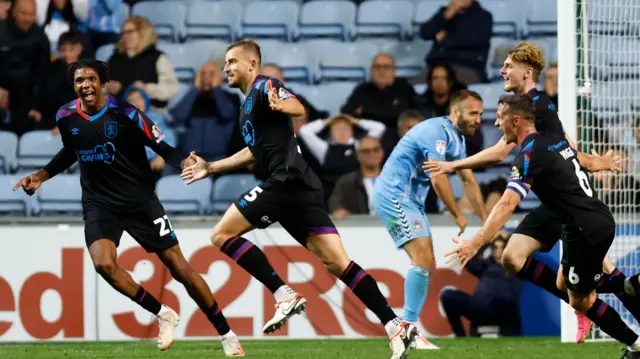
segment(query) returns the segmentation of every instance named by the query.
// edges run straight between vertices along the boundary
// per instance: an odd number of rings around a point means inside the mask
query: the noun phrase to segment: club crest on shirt
[[[437,153],[438,153],[442,156],[444,156],[446,149],[446,141],[440,140],[438,140],[437,139],[435,148]]]
[[[246,114],[250,114],[252,110],[253,104],[252,98],[250,97],[249,96],[246,100],[245,105],[245,112]]]
[[[106,122],[104,128],[104,133],[107,138],[113,139],[117,134],[118,126],[116,122]]]
[[[158,126],[154,124],[152,127],[152,134],[156,142],[157,143],[161,142],[165,137],[163,133],[160,130]]]

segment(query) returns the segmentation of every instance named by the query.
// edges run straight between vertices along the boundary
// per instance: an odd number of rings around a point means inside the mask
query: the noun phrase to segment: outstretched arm
[[[35,173],[39,174],[43,178],[42,182],[47,180],[66,170],[70,167],[77,161],[77,157],[74,151],[64,146],[49,162],[44,168]]]
[[[425,170],[434,174],[447,173],[464,169],[472,169],[485,167],[503,161],[510,152],[512,152],[516,145],[514,144],[507,144],[505,140],[501,139],[493,146],[485,149],[472,156],[451,162],[441,162],[430,159],[424,163],[423,167]]]
[[[207,163],[207,170],[210,174],[213,173],[220,173],[227,172],[246,167],[251,164],[255,162],[255,159],[249,148],[250,147],[246,147],[231,156],[217,161]]]

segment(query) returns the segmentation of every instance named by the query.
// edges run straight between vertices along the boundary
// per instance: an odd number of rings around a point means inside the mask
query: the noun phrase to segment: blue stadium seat
[[[19,175],[0,175],[0,214],[5,215],[16,215],[27,216],[31,214],[34,202],[34,198],[29,196],[21,189],[14,192],[13,187],[25,176]]]
[[[16,165],[17,159],[18,141],[18,137],[15,133],[6,131],[0,131],[0,172],[7,173],[13,170]]]
[[[348,1],[334,0],[328,1],[315,1],[306,3],[302,6],[300,14],[299,24],[296,37],[300,39],[317,38],[317,37],[328,38],[334,38],[346,41],[354,35],[355,29],[356,4]]]
[[[503,85],[502,81],[497,83],[481,84],[473,84],[469,86],[469,89],[477,92],[481,95],[483,99],[484,109],[483,120],[490,121],[495,121],[495,113],[496,115],[498,101],[500,96],[506,94],[503,89]]]
[[[22,170],[40,168],[47,164],[52,157],[63,147],[62,141],[60,136],[52,135],[51,131],[44,130],[40,131],[34,131],[28,132],[22,135],[19,140],[18,151],[18,168]]]
[[[166,54],[175,69],[176,74],[180,82],[189,84],[194,80],[197,69],[194,66],[192,55],[189,49],[189,44],[170,43],[162,42],[157,44],[157,48]]]
[[[291,81],[296,82],[300,82],[309,84],[313,83],[313,76],[317,67],[315,58],[312,52],[302,43],[287,43],[271,44],[263,46],[261,41],[261,48],[265,48],[263,59],[263,64],[270,63],[274,63],[281,67],[283,71],[283,76],[287,82]]]
[[[198,181],[188,185],[184,184],[179,175],[169,175],[161,178],[158,182],[156,188],[156,192],[163,206],[168,214],[199,215],[203,215],[208,209],[212,191],[212,182],[209,178]]]
[[[490,48],[488,56],[487,65],[487,74],[490,81],[501,79],[500,69],[502,68],[504,60],[506,59],[508,51],[515,47],[518,42],[514,40],[510,39],[497,37],[493,37],[490,41]]]
[[[156,32],[159,38],[167,41],[176,42],[183,37],[187,11],[186,4],[180,1],[145,1],[134,4],[132,14],[147,17],[153,23]]]
[[[360,38],[365,37],[391,37],[400,39],[404,39],[410,36],[412,32],[413,2],[409,1],[398,0],[396,1],[370,0],[361,3],[357,10],[356,21],[356,37]]]
[[[108,45],[104,45],[97,49],[96,54],[96,59],[102,61],[107,62],[112,55],[113,55],[115,48],[115,44],[106,44]]]
[[[188,60],[195,73],[195,75],[203,64],[209,61],[217,62],[222,66],[224,66],[224,58],[217,60],[212,59],[212,52],[225,51],[229,44],[226,42],[218,40],[192,40],[184,44],[186,47],[186,52],[188,55]]]
[[[369,69],[372,61],[378,51],[375,45],[364,42],[355,42],[353,43],[323,43],[314,44],[312,48],[315,52],[319,67],[319,72],[316,79],[323,81],[333,81],[337,80],[348,81],[366,81],[369,76]]]
[[[637,21],[640,17],[640,8],[634,1],[604,0],[590,0],[587,7],[588,26],[589,32],[593,33],[619,35],[617,36],[630,35],[637,33],[638,26]]]
[[[240,26],[242,17],[242,5],[236,1],[227,0],[223,1],[205,1],[197,0],[192,2],[189,8],[186,21],[186,36],[187,40],[203,38],[221,38],[230,41],[234,41],[236,33]]]
[[[549,36],[557,36],[557,0],[529,0],[527,5],[526,30],[528,37]]]
[[[223,214],[228,208],[241,194],[258,185],[259,181],[252,175],[246,174],[237,174],[235,175],[226,175],[219,178],[214,182],[213,188],[212,213]]]
[[[426,22],[442,7],[447,4],[441,1],[427,0],[423,0],[415,3],[415,9],[413,13],[413,20],[414,32],[418,33],[420,25]]]
[[[240,32],[240,36],[244,38],[279,38],[290,42],[298,21],[299,6],[297,2],[288,0],[281,1],[258,1],[248,4],[245,8],[242,25]]]
[[[333,83],[328,83],[320,85],[319,84],[320,94],[318,106],[324,110],[328,111],[332,115],[336,115],[340,113],[340,109],[346,102],[348,98],[356,87],[359,85],[355,82],[335,82]]]
[[[429,52],[433,44],[431,41],[416,40],[411,42],[401,42],[389,43],[382,46],[382,51],[389,53],[394,57],[397,70],[397,76],[411,78],[420,74],[426,66],[426,56]]]
[[[520,35],[524,18],[523,1],[499,0],[483,0],[481,3],[482,7],[491,13],[493,17],[493,36],[507,37],[515,39]]]
[[[82,206],[81,202],[82,196],[82,192],[79,175],[60,174],[54,177],[41,186],[36,195],[39,207],[38,212],[39,215],[56,215],[60,214],[77,215],[82,214]]]

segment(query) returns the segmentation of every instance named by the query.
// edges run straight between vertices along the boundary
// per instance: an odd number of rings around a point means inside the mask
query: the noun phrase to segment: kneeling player
[[[453,96],[450,102],[450,116],[428,119],[413,127],[397,144],[376,182],[374,190],[374,203],[376,212],[386,226],[398,249],[404,249],[412,261],[405,282],[404,320],[416,324],[426,298],[430,274],[436,268],[428,219],[425,215],[424,204],[429,187],[432,183],[436,192],[454,218],[462,234],[468,222],[457,206],[449,180],[447,175],[430,175],[421,170],[421,162],[428,158],[442,160],[454,160],[466,157],[466,148],[463,136],[472,136],[479,127],[483,110],[482,98],[476,92],[463,90]],[[459,171],[469,198],[474,208],[484,221],[487,216],[480,189],[471,170],[465,169]],[[420,334],[416,341],[416,349],[439,349]]]
[[[534,106],[531,97],[520,95],[511,95],[500,99],[504,105],[500,126],[508,143],[516,143],[521,149],[513,164],[513,172],[506,191],[493,209],[482,229],[469,241],[455,240],[460,246],[447,254],[450,262],[464,266],[476,253],[483,244],[491,240],[496,232],[506,223],[519,203],[528,193],[530,189],[535,192],[545,207],[556,216],[563,219],[564,229],[562,234],[563,248],[562,264],[557,280],[557,287],[568,290],[569,304],[578,311],[584,314],[609,335],[628,346],[624,358],[640,358],[640,342],[637,335],[622,320],[616,311],[598,298],[595,289],[602,275],[602,263],[615,236],[615,222],[607,206],[598,200],[587,176],[582,170],[576,157],[577,153],[562,135],[538,133],[535,126]],[[638,274],[625,280],[612,280],[610,285],[615,292],[626,292],[632,296],[639,292]]]

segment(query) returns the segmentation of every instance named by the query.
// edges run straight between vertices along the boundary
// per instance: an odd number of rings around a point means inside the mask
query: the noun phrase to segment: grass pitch
[[[468,358],[507,359],[515,358],[566,359],[592,359],[619,358],[622,354],[623,346],[614,342],[575,344],[561,344],[559,338],[516,338],[484,339],[471,338],[467,339],[451,339],[433,340],[442,349],[438,351],[410,351],[409,357],[416,359],[424,358],[461,359]],[[167,358],[195,359],[200,358],[224,358],[219,340],[210,341],[179,341],[174,343],[171,349],[165,352],[156,351],[155,342],[148,341],[130,342],[99,342],[16,344],[0,344],[0,358],[13,359],[36,358]],[[248,358],[265,359],[389,359],[391,354],[388,345],[388,341],[383,339],[371,339],[369,340],[290,340],[286,341],[270,340],[257,341],[247,340],[241,341]]]

